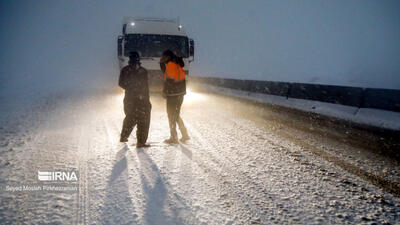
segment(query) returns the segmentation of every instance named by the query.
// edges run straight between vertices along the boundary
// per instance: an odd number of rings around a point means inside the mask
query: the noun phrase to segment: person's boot
[[[186,135],[182,136],[183,137],[179,140],[184,143],[189,140],[190,140],[190,137],[187,135]]]
[[[179,143],[177,139],[175,138],[168,138],[170,139],[165,139],[164,142],[168,144],[178,144]]]
[[[137,143],[136,147],[139,148],[151,147],[150,146],[150,144],[142,143]]]
[[[122,143],[128,142],[128,138],[124,137],[121,137],[120,140],[120,142],[124,142]]]

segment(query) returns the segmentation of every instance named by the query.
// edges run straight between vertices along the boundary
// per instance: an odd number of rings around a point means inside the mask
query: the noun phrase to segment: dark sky
[[[0,87],[13,86],[20,82],[27,82],[26,85],[47,83],[55,85],[70,82],[109,80],[114,81],[118,71],[116,53],[116,37],[121,31],[122,16],[179,17],[189,34],[196,42],[196,60],[192,65],[192,74],[204,76],[219,76],[248,79],[286,81],[400,89],[400,1],[394,0],[309,0],[283,1],[279,0],[239,1],[214,1],[162,0],[130,1],[126,0],[100,1],[69,0],[61,1],[51,0],[19,1],[1,1],[0,24],[2,50],[0,54]]]

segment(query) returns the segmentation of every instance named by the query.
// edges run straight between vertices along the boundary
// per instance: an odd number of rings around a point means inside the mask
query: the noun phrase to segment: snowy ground
[[[109,92],[77,91],[73,93],[60,93],[31,100],[24,98],[18,99],[18,106],[8,97],[1,97],[0,134],[0,224],[18,223],[91,224],[318,224],[346,223],[365,224],[400,224],[400,198],[386,191],[385,186],[374,185],[373,176],[393,184],[400,182],[399,161],[342,142],[334,136],[310,133],[274,119],[279,115],[265,107],[260,109],[240,101],[212,94],[190,93],[185,99],[182,116],[192,138],[187,144],[167,145],[162,142],[169,134],[164,102],[162,98],[156,95],[151,96],[153,106],[149,141],[152,147],[145,149],[136,149],[134,134],[127,145],[118,142],[123,117],[121,92]],[[39,191],[8,191],[5,187],[26,184],[45,184],[37,179],[37,170],[76,170],[79,174],[79,181],[67,185],[78,185],[79,191],[61,192]]]

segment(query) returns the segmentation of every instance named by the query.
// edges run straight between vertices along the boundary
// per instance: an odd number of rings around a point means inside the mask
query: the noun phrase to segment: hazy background
[[[0,23],[1,36],[0,67],[0,87],[3,91],[7,89],[19,90],[34,87],[46,88],[79,85],[116,85],[117,76],[116,37],[120,34],[123,16],[179,17],[187,32],[196,42],[196,53],[195,61],[192,65],[192,75],[329,84],[400,89],[400,0],[348,0],[244,1],[177,1],[154,0],[138,1],[96,1],[72,0],[22,1],[10,0],[1,2]]]

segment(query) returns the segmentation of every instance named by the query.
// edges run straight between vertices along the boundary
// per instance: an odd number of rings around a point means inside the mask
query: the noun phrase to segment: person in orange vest
[[[169,119],[170,134],[170,138],[163,141],[170,144],[174,144],[178,143],[178,137],[176,129],[176,124],[178,124],[180,130],[182,135],[181,142],[185,142],[190,139],[186,128],[180,115],[181,108],[186,90],[186,75],[183,69],[184,65],[183,59],[178,57],[170,50],[164,51],[160,60],[160,67],[164,74],[164,84],[162,93],[164,98],[166,98],[168,121]]]

